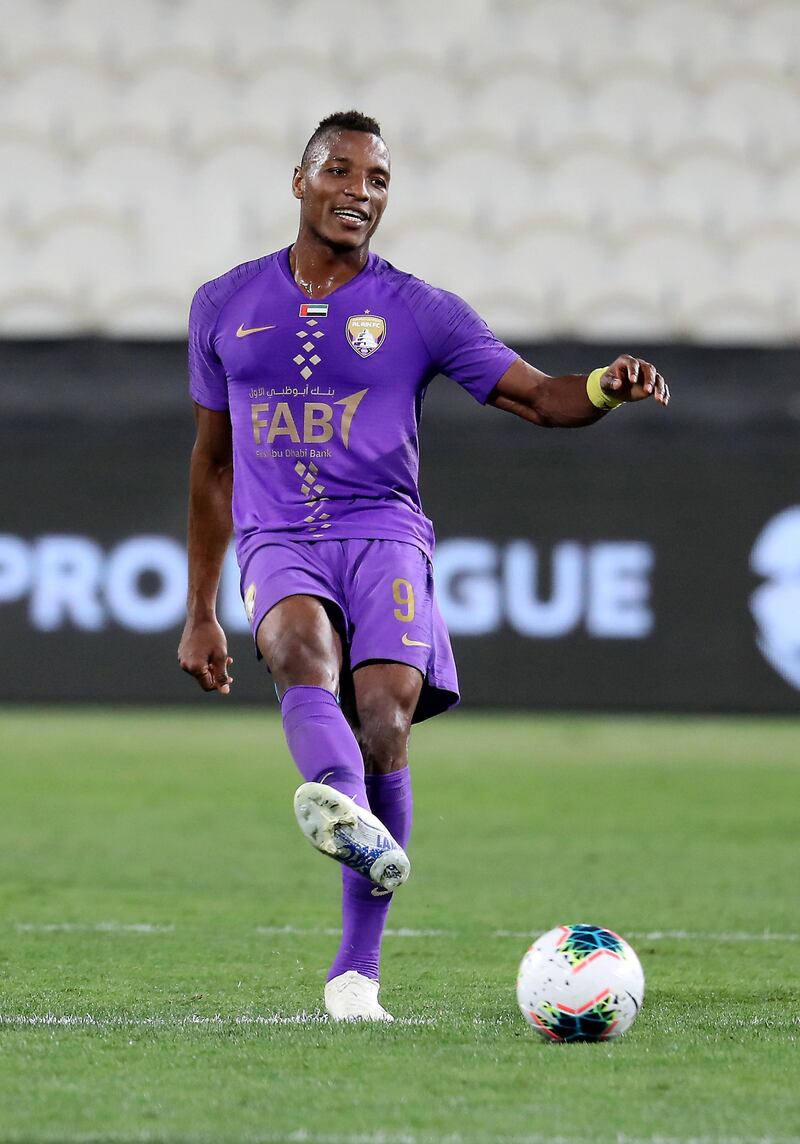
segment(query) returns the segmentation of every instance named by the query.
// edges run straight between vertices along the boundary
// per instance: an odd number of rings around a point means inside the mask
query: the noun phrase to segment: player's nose
[[[369,193],[365,177],[354,177],[347,189],[347,193],[351,196],[361,201],[367,201],[369,198]]]

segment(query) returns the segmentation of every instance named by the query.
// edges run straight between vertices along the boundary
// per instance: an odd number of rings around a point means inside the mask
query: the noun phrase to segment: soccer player
[[[381,938],[394,890],[408,878],[412,799],[407,755],[410,726],[456,704],[459,690],[449,639],[436,604],[432,571],[433,533],[418,496],[418,423],[427,386],[439,373],[449,376],[478,400],[542,426],[587,426],[618,405],[651,398],[666,407],[669,389],[652,364],[626,355],[585,375],[547,376],[500,342],[465,301],[398,270],[369,250],[388,201],[391,158],[376,121],[353,110],[328,116],[313,132],[291,183],[300,205],[299,231],[293,246],[243,264],[202,286],[194,296],[189,323],[189,366],[197,429],[190,474],[188,614],[178,653],[180,664],[206,691],[230,692],[226,637],[214,614],[219,576],[232,529],[235,533],[242,592],[257,649],[277,685],[287,746],[304,780],[294,799],[298,824],[317,848],[343,863],[342,938],[325,984],[325,1006],[334,1019],[392,1020],[378,1001]]]

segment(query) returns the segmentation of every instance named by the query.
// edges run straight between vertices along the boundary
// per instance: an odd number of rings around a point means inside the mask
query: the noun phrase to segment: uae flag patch
[[[311,303],[309,304],[301,304],[299,310],[299,315],[301,318],[310,317],[327,317],[328,313],[328,303]]]

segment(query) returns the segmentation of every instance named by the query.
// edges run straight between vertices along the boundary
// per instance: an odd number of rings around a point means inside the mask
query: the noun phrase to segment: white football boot
[[[325,1006],[329,1015],[336,1021],[376,1021],[391,1022],[395,1019],[378,1002],[379,983],[351,969],[325,983],[324,996]]]
[[[299,786],[294,798],[294,810],[300,828],[315,848],[365,876],[375,884],[374,894],[391,893],[409,878],[410,862],[405,852],[388,832],[380,820],[333,787],[321,783],[309,782]]]

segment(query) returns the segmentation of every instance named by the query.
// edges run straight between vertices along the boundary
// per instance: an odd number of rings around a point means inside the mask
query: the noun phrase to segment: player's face
[[[318,237],[332,246],[345,249],[355,249],[368,243],[376,229],[387,203],[390,177],[390,160],[388,150],[381,139],[368,133],[356,131],[342,131],[325,134],[311,155],[305,168],[296,168],[292,191],[301,201],[301,225],[309,227]]]

